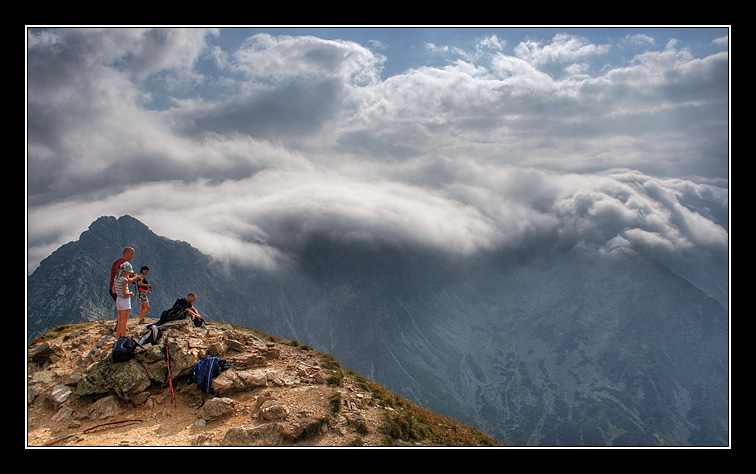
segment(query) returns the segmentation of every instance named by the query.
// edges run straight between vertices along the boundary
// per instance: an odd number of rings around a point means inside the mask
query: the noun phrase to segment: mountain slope
[[[111,321],[60,326],[36,339],[29,347],[27,442],[29,446],[389,446],[499,446],[498,442],[479,431],[436,415],[400,398],[361,376],[344,370],[333,358],[293,341],[283,341],[251,329],[215,322],[198,329],[186,320],[162,325],[163,335],[157,346],[149,345],[137,350],[132,360],[115,364],[109,358],[114,339]],[[189,383],[188,371],[199,359],[210,354],[224,358],[230,366],[212,379],[213,394],[204,394],[195,383]],[[164,346],[170,349],[172,384],[168,384],[167,367],[159,350]],[[136,336],[145,331],[132,320],[129,329]]]
[[[57,324],[115,317],[105,289],[106,271],[125,245],[136,247],[135,266],[148,264],[155,287],[151,315],[156,317],[178,297],[195,290],[200,296],[197,305],[209,320],[230,322],[306,343],[339,359],[345,366],[367,376],[400,395],[447,416],[474,425],[510,445],[726,445],[728,440],[728,313],[723,306],[663,266],[643,255],[606,258],[574,250],[533,256],[504,251],[469,259],[449,259],[430,253],[387,246],[377,248],[313,238],[298,254],[297,267],[274,273],[218,265],[187,244],[160,238],[139,222],[127,217],[98,219],[77,241],[61,248],[43,262],[29,279],[28,325],[30,337]],[[102,288],[102,292],[82,291],[75,288]]]
[[[721,305],[645,256],[610,260],[574,254],[538,256],[524,261],[485,259],[469,262],[418,261],[372,250],[360,255],[335,254],[330,264],[319,260],[317,270],[310,271],[311,282],[321,282],[317,299],[306,284],[295,288],[308,288],[309,296],[291,289],[284,299],[303,304],[290,311],[285,326],[297,328],[296,337],[339,356],[345,364],[387,385],[400,394],[440,412],[475,425],[511,445],[721,445],[727,443],[727,327],[727,313]],[[262,324],[284,329],[284,322],[271,319]]]

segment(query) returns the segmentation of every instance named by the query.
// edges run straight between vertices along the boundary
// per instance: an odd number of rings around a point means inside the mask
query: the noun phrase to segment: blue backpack
[[[127,336],[122,336],[117,339],[112,350],[112,357],[114,362],[125,362],[131,360],[134,356],[135,351],[137,346],[142,347],[133,337]]]
[[[210,394],[214,393],[212,386],[212,378],[220,374],[221,371],[230,368],[230,364],[224,359],[214,356],[208,356],[195,363],[191,369],[189,383],[196,383],[203,393]]]

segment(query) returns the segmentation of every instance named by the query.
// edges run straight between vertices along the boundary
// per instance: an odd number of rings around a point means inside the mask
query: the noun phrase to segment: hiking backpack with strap
[[[156,324],[152,324],[147,327],[147,331],[142,337],[139,341],[139,345],[143,346],[149,343],[156,345],[158,341],[162,336],[162,332]]]
[[[122,336],[117,339],[112,350],[112,357],[114,362],[125,362],[132,359],[136,348],[139,344],[132,337],[126,336]]]
[[[167,322],[186,319],[187,313],[186,309],[174,306],[162,312],[159,321],[155,324],[159,326]]]
[[[224,359],[214,356],[207,356],[194,364],[190,371],[189,383],[196,383],[199,388],[206,394],[213,394],[212,379],[220,374],[220,372],[230,368],[230,364]]]

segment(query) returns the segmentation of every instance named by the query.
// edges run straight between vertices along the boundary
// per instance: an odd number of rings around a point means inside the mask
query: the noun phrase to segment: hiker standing
[[[130,283],[142,278],[142,276],[134,274],[130,263],[126,260],[120,267],[115,276],[113,287],[116,293],[116,306],[118,313],[118,319],[116,327],[116,338],[126,336],[129,313],[131,306],[131,298],[134,294],[129,289]]]
[[[123,251],[122,256],[113,262],[111,266],[109,285],[110,294],[114,301],[116,301],[117,297],[116,291],[114,285],[114,281],[117,274],[122,264],[129,261],[133,258],[135,254],[135,250],[131,247],[126,247]]]
[[[138,299],[140,307],[139,308],[139,323],[144,325],[147,312],[149,311],[150,304],[147,295],[151,293],[151,286],[145,278],[150,271],[147,266],[142,266],[139,273],[142,277],[142,279],[136,281]]]

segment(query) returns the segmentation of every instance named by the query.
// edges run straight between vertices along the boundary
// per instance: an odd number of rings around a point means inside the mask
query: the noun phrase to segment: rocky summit
[[[33,340],[28,349],[28,388],[27,443],[30,447],[57,446],[464,446],[497,446],[498,442],[479,431],[434,414],[400,398],[359,375],[344,370],[332,357],[293,341],[284,341],[251,329],[227,323],[208,322],[198,329],[188,319],[161,324],[162,335],[155,344],[147,343],[136,349],[133,358],[125,362],[113,362],[114,320],[60,326]],[[210,355],[224,361],[223,370],[211,378],[211,393],[205,393],[189,375],[196,363]],[[128,322],[129,334],[139,340],[148,328],[133,319]],[[169,355],[167,364],[164,349]]]

